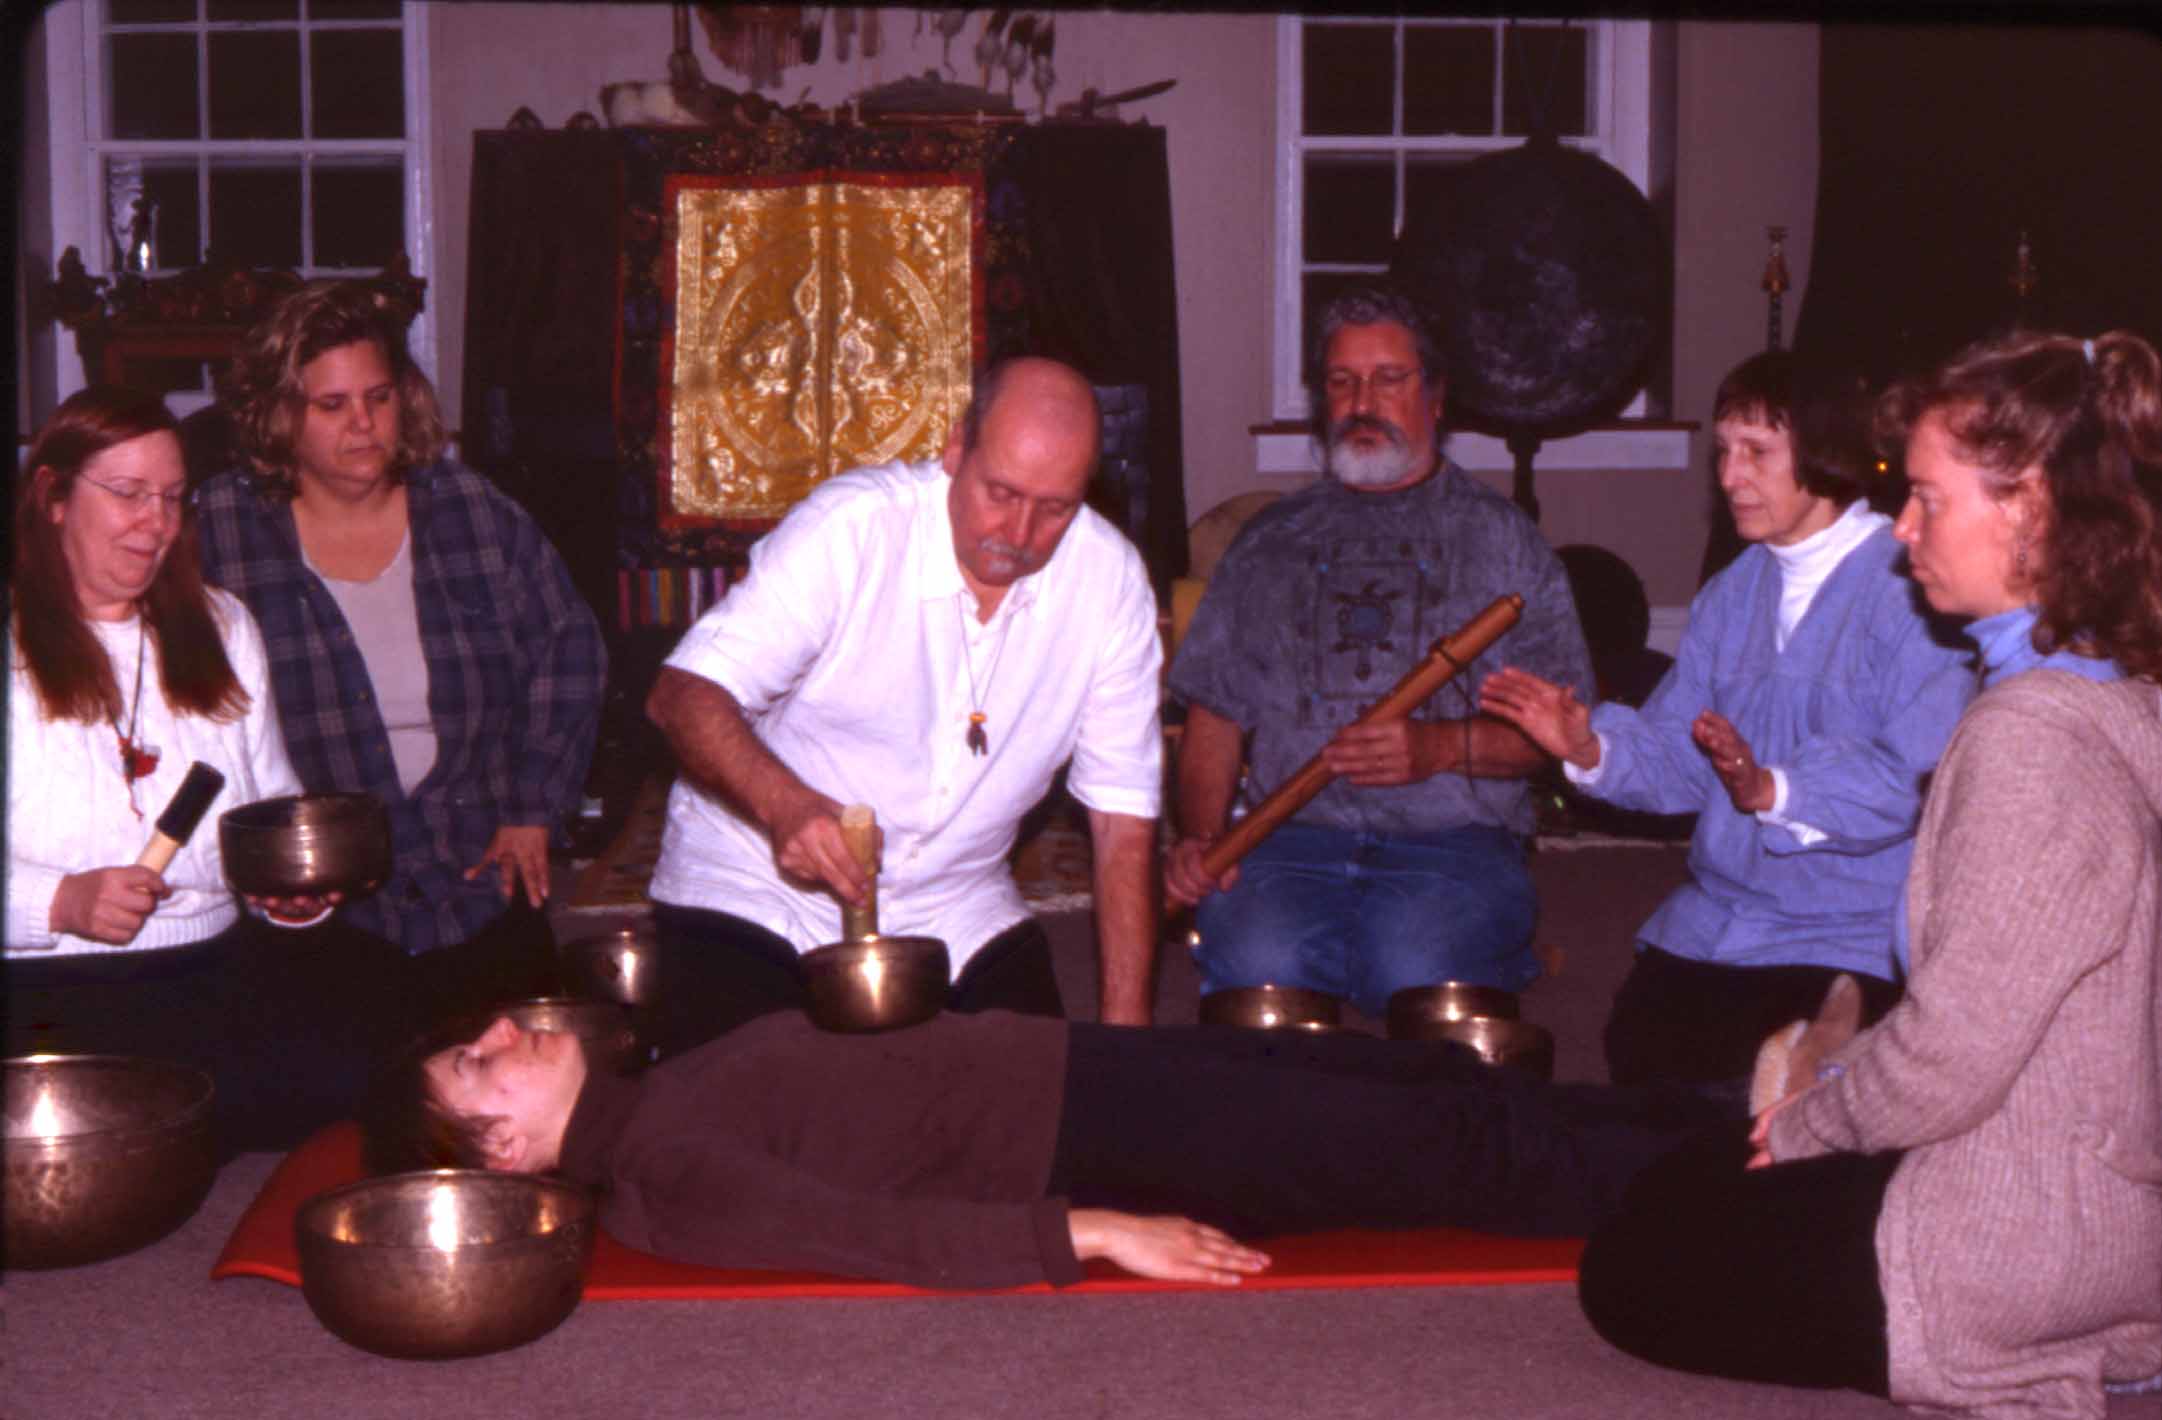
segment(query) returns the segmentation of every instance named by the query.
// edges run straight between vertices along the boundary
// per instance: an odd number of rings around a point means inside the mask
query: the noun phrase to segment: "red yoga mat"
[[[1573,1281],[1583,1244],[1580,1240],[1510,1238],[1450,1229],[1401,1231],[1349,1230],[1270,1239],[1263,1245],[1275,1261],[1268,1271],[1244,1282],[1239,1290],[1467,1285]],[[292,1226],[298,1210],[309,1197],[363,1177],[358,1126],[343,1122],[319,1132],[280,1163],[238,1223],[210,1274],[214,1279],[251,1275],[298,1287],[301,1276]],[[587,1300],[833,1297],[913,1297],[959,1294],[814,1273],[713,1268],[673,1262],[625,1247],[601,1233],[583,1291]],[[1222,1291],[1210,1285],[1138,1278],[1104,1262],[1091,1262],[1087,1279],[1064,1292],[1103,1293]],[[1047,1283],[1013,1290],[1049,1293]]]

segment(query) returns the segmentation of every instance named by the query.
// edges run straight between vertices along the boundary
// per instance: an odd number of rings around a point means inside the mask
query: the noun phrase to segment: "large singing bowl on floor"
[[[5,1168],[4,1267],[61,1268],[119,1256],[161,1238],[192,1216],[207,1194],[215,1174],[211,1120],[212,1082],[205,1072],[175,1063],[130,1057],[38,1055],[5,1061]]]
[[[228,879],[242,894],[268,897],[319,896],[334,892],[356,897],[378,889],[389,875],[392,854],[388,813],[381,801],[368,793],[320,793],[260,800],[225,812],[219,820],[219,843]]]
[[[422,1359],[472,1356],[523,1345],[556,1327],[577,1306],[596,1234],[594,1202],[587,1191],[557,1178],[470,1170],[442,1170],[394,1175],[352,1184],[315,1197],[301,1207],[295,1223],[303,1292],[312,1311],[330,1331],[356,1347],[387,1356]]]
[[[878,936],[819,947],[803,954],[801,964],[807,984],[809,1016],[825,1030],[854,1033],[894,1029],[927,1021],[944,1007],[950,982],[949,954],[943,940],[920,936]]]

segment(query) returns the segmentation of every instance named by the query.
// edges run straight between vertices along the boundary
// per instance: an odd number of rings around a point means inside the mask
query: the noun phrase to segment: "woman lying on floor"
[[[2162,1008],[2156,962],[2162,890],[2162,361],[2142,339],[2120,332],[2090,341],[2028,333],[1983,344],[1886,400],[1885,426],[1904,447],[1913,494],[1897,525],[1918,584],[1938,610],[1972,618],[1989,688],[1963,718],[1934,778],[1909,879],[1902,937],[1907,993],[1882,1022],[1833,1053],[1814,1084],[1763,1109],[1747,1143],[1736,1133],[1688,1145],[1649,1169],[1583,1258],[1580,1293],[1593,1326],[1620,1347],[1666,1365],[1724,1376],[1870,1391],[1898,1401],[1984,1416],[2101,1416],[2106,1382],[2142,1383],[2162,1372]]]
[[[628,1080],[589,1070],[575,1037],[525,1032],[501,1018],[473,1041],[409,1059],[383,1074],[365,1112],[370,1166],[382,1172],[447,1164],[562,1173],[605,1190],[601,1221],[619,1242],[665,1257],[707,1265],[812,1270],[941,1288],[1078,1282],[1083,1259],[1102,1256],[1139,1275],[1230,1284],[1269,1265],[1267,1256],[1233,1239],[1345,1227],[1459,1226],[1517,1234],[1579,1236],[1610,1214],[1638,1169],[1721,1112],[1693,1097],[1529,1083],[1481,1064],[1461,1046],[1194,1028],[1123,1028],[991,1012],[944,1015],[909,1029],[865,1036],[824,1033],[799,1012],[769,1015]]]

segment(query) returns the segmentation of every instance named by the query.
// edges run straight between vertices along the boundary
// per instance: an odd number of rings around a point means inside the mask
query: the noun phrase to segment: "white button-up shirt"
[[[824,483],[752,549],[749,575],[690,628],[666,664],[723,685],[742,706],[761,741],[805,783],[842,804],[871,804],[885,833],[877,899],[882,933],[937,936],[947,943],[955,971],[983,944],[1028,914],[1006,865],[1021,819],[1070,757],[1069,792],[1095,810],[1153,819],[1161,808],[1160,645],[1156,607],[1139,554],[1109,522],[1084,506],[1043,568],[1013,584],[985,624],[956,560],[944,469],[935,461],[860,469]],[[823,888],[806,891],[780,877],[766,831],[682,777],[676,782],[651,893],[657,901],[730,913],[769,928],[803,951],[841,938],[839,901]],[[989,754],[973,755],[966,739],[972,709],[984,713]]]

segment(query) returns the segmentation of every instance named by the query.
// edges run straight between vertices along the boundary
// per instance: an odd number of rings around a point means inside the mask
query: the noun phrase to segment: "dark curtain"
[[[611,395],[617,294],[616,251],[621,198],[620,164],[612,135],[601,131],[477,133],[472,177],[462,417],[465,459],[523,504],[564,558],[577,586],[607,627],[615,624],[616,447]]]
[[[1937,363],[1962,345],[2015,323],[2088,335],[2118,327],[2162,338],[2162,271],[2155,254],[2162,223],[2162,162],[2155,154],[2162,127],[2162,39],[2141,30],[2079,26],[1827,25],[1821,48],[1821,173],[1812,272],[1794,338],[1798,353],[1878,379]],[[2011,283],[2021,231],[2030,238],[2039,285],[2023,311]]]
[[[1032,352],[1061,359],[1086,372],[1097,385],[1137,385],[1147,390],[1146,515],[1141,526],[1119,517],[1144,552],[1160,597],[1186,566],[1186,518],[1180,421],[1179,356],[1165,131],[1155,127],[1038,127],[1018,139],[1011,154],[1012,172],[1024,196],[1030,261],[1028,303]]]

